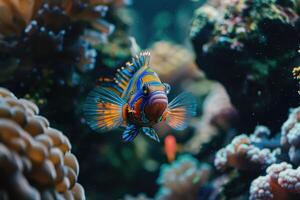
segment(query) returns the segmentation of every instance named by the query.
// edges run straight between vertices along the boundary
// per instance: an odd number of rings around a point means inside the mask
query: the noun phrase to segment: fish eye
[[[148,93],[148,87],[149,89],[148,84],[144,84],[142,88],[143,93],[146,94]]]
[[[171,87],[169,84],[165,83],[162,84],[165,86],[165,93],[168,94],[170,93]]]

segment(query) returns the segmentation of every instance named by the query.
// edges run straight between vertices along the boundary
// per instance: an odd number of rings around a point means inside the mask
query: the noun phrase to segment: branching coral
[[[250,200],[295,200],[300,198],[300,166],[296,169],[292,169],[291,165],[285,162],[278,164],[274,164],[267,168],[267,176],[261,176],[254,180],[251,185],[250,190]]]
[[[160,190],[155,199],[162,200],[179,200],[184,199],[189,200],[193,200],[197,199],[197,194],[198,190],[208,179],[210,174],[210,170],[209,166],[202,164],[201,166],[196,159],[189,155],[184,155],[179,157],[176,161],[169,165],[166,164],[162,166],[161,170],[160,175],[157,182],[162,186]]]
[[[281,146],[282,144],[284,150],[288,150],[289,154],[289,157],[292,163],[299,165],[300,163],[300,122],[300,107],[297,108],[292,110],[286,122],[282,125],[281,132]]]
[[[217,169],[222,170],[232,167],[241,170],[249,170],[251,171],[256,170],[260,170],[264,167],[268,166],[276,162],[276,151],[272,152],[268,149],[260,149],[252,144],[250,138],[246,135],[243,134],[235,137],[230,144],[223,148],[217,152],[216,157],[214,163]]]
[[[9,91],[0,87],[0,175],[0,190],[1,188],[0,199],[85,199],[84,191],[81,185],[77,183],[77,178],[79,171],[79,166],[76,158],[71,152],[71,145],[67,137],[61,132],[50,127],[47,119],[38,115],[38,107],[34,104],[24,99],[18,99]]]

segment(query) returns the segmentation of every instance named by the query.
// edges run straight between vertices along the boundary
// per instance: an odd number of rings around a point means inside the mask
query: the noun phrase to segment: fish
[[[170,163],[175,160],[177,149],[177,145],[176,138],[172,135],[168,135],[164,140],[164,147],[165,153],[167,157],[168,162]]]
[[[176,130],[184,130],[188,125],[190,118],[196,115],[196,100],[190,92],[183,92],[170,102],[168,100],[168,95],[171,89],[169,84],[162,82],[157,74],[150,65],[150,52],[143,51],[132,58],[132,62],[127,62],[125,67],[119,68],[116,72],[114,78],[104,77],[99,78],[99,85],[94,88],[88,95],[84,107],[84,115],[87,122],[92,129],[100,133],[110,131],[120,127],[125,129],[122,135],[122,140],[125,142],[133,141],[138,134],[143,134],[158,142],[161,141],[153,126],[159,123],[164,122]]]

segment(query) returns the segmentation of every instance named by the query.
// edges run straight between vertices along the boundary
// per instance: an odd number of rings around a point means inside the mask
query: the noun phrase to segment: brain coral
[[[37,114],[39,111],[37,106],[28,100],[16,98],[11,92],[3,88],[0,88],[0,199],[22,199],[26,200],[51,199],[74,199],[76,200],[85,199],[84,191],[81,185],[77,183],[77,178],[79,171],[79,166],[76,158],[71,152],[71,145],[68,139],[63,133],[58,130],[51,128],[47,119]]]

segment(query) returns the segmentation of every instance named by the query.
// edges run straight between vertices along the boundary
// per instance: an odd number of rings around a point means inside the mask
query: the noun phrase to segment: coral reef
[[[76,158],[71,152],[71,145],[68,139],[63,133],[58,130],[51,128],[47,119],[39,115],[39,108],[33,103],[24,99],[18,99],[9,91],[0,87],[0,168],[1,180],[0,186],[1,190],[0,195],[0,199],[85,199],[84,191],[81,185],[77,183],[77,177],[79,173],[79,166]]]
[[[272,122],[283,120],[283,114],[290,107],[297,106],[296,81],[292,79],[290,72],[293,64],[299,56],[297,53],[300,41],[299,28],[299,17],[293,4],[285,3],[273,0],[246,0],[240,1],[230,0],[228,1],[215,1],[196,10],[194,19],[190,34],[197,57],[196,61],[200,68],[204,70],[208,78],[215,79],[224,85],[230,96],[233,104],[240,113],[240,119],[239,128],[248,131],[252,130],[257,124],[265,124],[272,130],[277,130],[280,125]],[[277,109],[276,113],[272,112]]]
[[[71,90],[79,86],[83,78],[82,74],[90,71],[95,68],[97,53],[91,41],[97,41],[97,44],[105,42],[107,37],[113,30],[113,26],[105,21],[104,18],[109,6],[114,1],[82,1],[70,0],[64,1],[60,0],[56,1],[37,0],[29,1],[1,1],[0,8],[1,8],[0,23],[1,27],[0,32],[0,60],[1,74],[0,81],[2,85],[14,91],[17,95],[26,96],[41,105],[45,104],[51,100],[49,93],[62,88],[65,90]]]
[[[300,198],[300,190],[299,186],[300,180],[300,167],[293,169],[291,164],[284,162],[278,164],[274,164],[267,168],[266,172],[268,173],[264,176],[261,176],[254,180],[251,185],[250,190],[250,200],[295,200]]]
[[[274,136],[268,128],[264,126],[257,126],[254,131],[254,133],[249,136],[244,134],[236,136],[231,142],[231,143],[217,152],[215,159],[215,165],[217,169],[223,171],[230,179],[221,186],[222,189],[219,194],[221,196],[225,196],[228,198],[235,198],[238,196],[241,198],[247,198],[248,194],[244,192],[250,187],[250,194],[249,198],[252,200],[288,200],[297,199],[300,197],[299,186],[300,179],[299,174],[299,168],[293,170],[293,166],[299,166],[299,129],[298,124],[300,113],[300,107],[291,110],[288,119],[283,124],[281,128],[281,132]],[[230,188],[242,181],[246,184],[245,185],[237,188],[235,192]],[[238,169],[237,170],[229,171],[230,168]]]
[[[210,173],[210,167],[205,164],[200,164],[196,159],[189,155],[183,155],[178,157],[178,159],[169,165],[162,165],[160,175],[157,181],[161,186],[160,190],[154,199],[163,200],[176,200],[185,199],[190,200],[197,199],[197,194],[200,187],[205,184],[209,177]]]
[[[214,163],[217,169],[224,170],[229,167],[233,167],[240,170],[246,170],[255,171],[260,170],[264,167],[268,166],[276,162],[276,151],[272,152],[268,148],[263,149],[259,149],[259,148],[252,144],[250,138],[246,135],[243,134],[235,137],[230,144],[220,150],[216,153],[216,157]]]
[[[288,151],[289,158],[293,164],[298,165],[300,164],[300,122],[300,107],[294,109],[292,109],[290,114],[288,118],[284,124],[282,125],[281,132],[281,136],[280,141],[284,151],[285,150]]]

